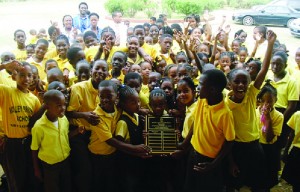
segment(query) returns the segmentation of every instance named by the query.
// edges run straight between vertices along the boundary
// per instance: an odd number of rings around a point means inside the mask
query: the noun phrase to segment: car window
[[[276,8],[278,7],[275,6],[268,6],[270,7],[266,7],[265,6],[264,11],[268,13],[272,13],[276,12]]]
[[[277,13],[281,13],[286,14],[290,13],[289,9],[286,7],[277,7],[276,12]]]

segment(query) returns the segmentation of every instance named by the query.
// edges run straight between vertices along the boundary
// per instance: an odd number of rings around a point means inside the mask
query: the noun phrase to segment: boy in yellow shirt
[[[14,39],[17,43],[17,47],[13,52],[16,58],[16,60],[21,61],[26,61],[27,59],[27,54],[25,44],[26,39],[26,35],[24,31],[20,29],[19,29],[14,32]]]
[[[0,85],[0,106],[2,110],[3,128],[5,137],[5,147],[3,155],[3,168],[8,180],[9,191],[33,191],[33,182],[34,178],[30,148],[31,139],[30,135],[30,131],[28,127],[29,120],[33,114],[37,112],[40,107],[40,103],[37,97],[32,94],[28,89],[32,80],[32,71],[31,66],[27,63],[20,63],[15,61],[4,65],[0,65],[0,70],[5,69],[12,68],[16,71],[16,75],[14,77],[17,83],[17,87],[9,87],[6,85]]]
[[[219,70],[213,69],[205,72],[201,75],[199,83],[200,89],[200,99],[198,99],[194,112],[192,112],[195,120],[193,125],[186,139],[187,142],[191,139],[192,150],[190,152],[187,169],[186,181],[184,187],[184,192],[203,191],[208,191],[221,192],[223,187],[221,161],[228,154],[231,149],[235,137],[235,133],[233,123],[233,116],[227,105],[225,104],[224,97],[222,93],[223,89],[226,87],[227,81],[225,75]]]
[[[35,175],[38,179],[42,180],[44,184],[44,188],[45,192],[62,191],[71,191],[71,186],[70,169],[68,159],[70,153],[70,149],[68,135],[69,123],[67,119],[64,115],[66,107],[65,104],[65,97],[61,91],[57,90],[50,90],[44,94],[44,100],[46,111],[42,117],[37,121],[32,129],[32,141],[31,146],[34,168]],[[43,178],[41,172],[39,166],[39,160],[41,161],[43,172]]]

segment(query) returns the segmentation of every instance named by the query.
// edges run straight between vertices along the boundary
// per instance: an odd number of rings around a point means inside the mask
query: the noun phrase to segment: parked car
[[[293,21],[290,26],[289,28],[292,35],[297,36],[295,37],[300,37],[300,18],[298,19],[293,20]]]
[[[267,25],[280,25],[287,26],[289,27],[293,20],[299,18],[300,18],[300,12],[299,12],[292,8],[288,6],[268,5],[260,7],[254,10],[246,10],[234,13],[232,17],[233,21],[237,23],[240,23],[244,25],[262,24]]]

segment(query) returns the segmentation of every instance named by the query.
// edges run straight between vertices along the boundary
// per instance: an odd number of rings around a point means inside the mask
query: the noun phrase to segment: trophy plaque
[[[152,149],[152,153],[153,155],[158,154],[170,154],[170,153],[175,151],[177,147],[178,141],[177,133],[175,132],[176,124],[176,120],[174,117],[166,116],[158,117],[150,116],[146,116],[145,123],[145,130],[147,131],[146,144],[148,146]]]

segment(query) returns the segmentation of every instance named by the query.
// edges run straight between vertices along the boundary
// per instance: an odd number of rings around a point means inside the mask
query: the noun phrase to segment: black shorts
[[[300,148],[294,146],[289,154],[288,159],[283,170],[282,177],[285,180],[290,184],[294,186],[300,186]]]

